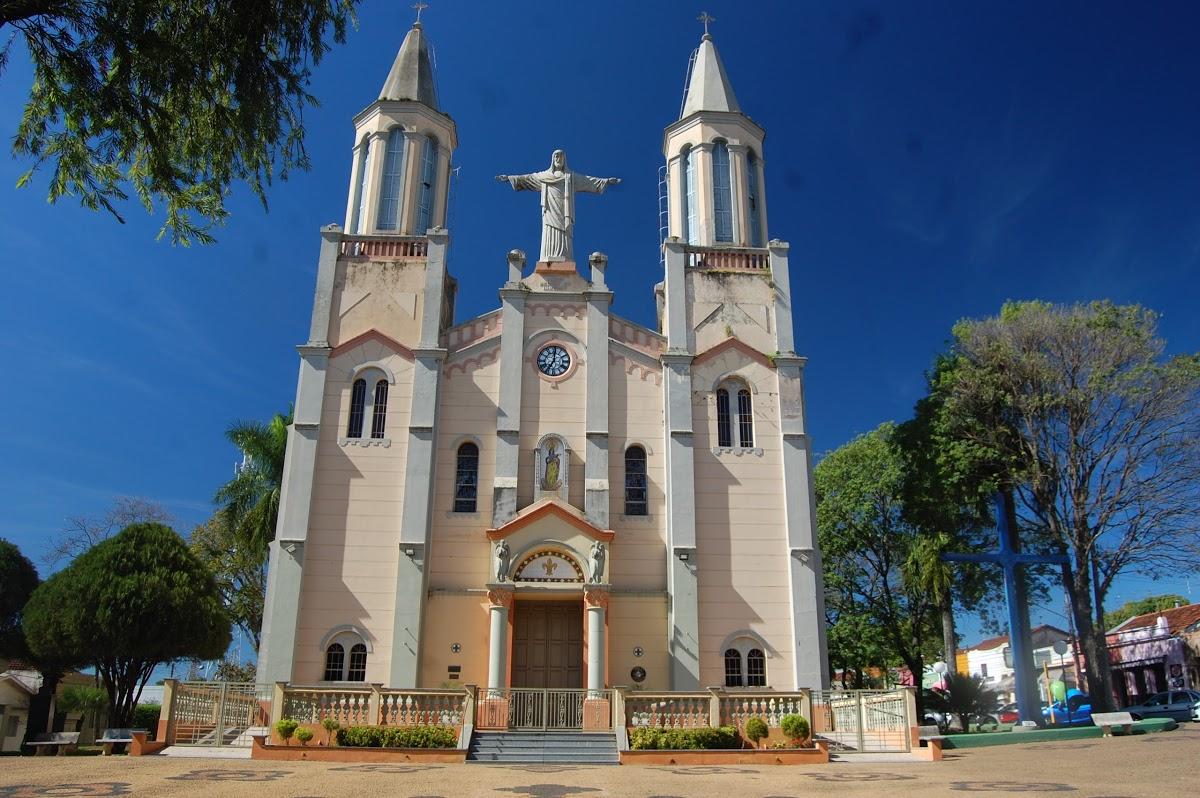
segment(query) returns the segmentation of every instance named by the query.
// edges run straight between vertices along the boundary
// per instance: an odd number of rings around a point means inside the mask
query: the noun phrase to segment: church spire
[[[732,112],[739,113],[740,109],[722,62],[714,44],[712,36],[707,31],[707,22],[713,19],[702,14],[701,20],[706,22],[706,30],[696,54],[680,119],[685,118],[694,113],[702,111]]]
[[[379,100],[412,100],[420,102],[432,109],[438,110],[436,84],[431,60],[421,24],[418,20],[408,32],[400,48],[379,96]]]

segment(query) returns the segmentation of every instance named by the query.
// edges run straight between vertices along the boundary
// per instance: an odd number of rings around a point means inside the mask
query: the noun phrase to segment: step
[[[548,731],[476,732],[473,736],[467,753],[467,761],[481,763],[531,764],[547,763],[619,764],[615,735],[611,733],[590,733],[546,730]]]

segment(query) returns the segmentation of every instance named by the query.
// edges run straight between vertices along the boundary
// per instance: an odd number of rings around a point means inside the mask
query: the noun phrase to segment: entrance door
[[[515,609],[512,660],[512,688],[582,688],[582,659],[583,655],[582,626],[583,609],[580,601],[564,602],[519,601]]]

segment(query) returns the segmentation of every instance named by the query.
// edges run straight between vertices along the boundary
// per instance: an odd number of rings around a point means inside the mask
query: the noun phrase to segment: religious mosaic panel
[[[529,555],[518,565],[513,578],[514,582],[568,583],[585,581],[581,567],[571,558],[561,552],[554,550],[539,550]]]

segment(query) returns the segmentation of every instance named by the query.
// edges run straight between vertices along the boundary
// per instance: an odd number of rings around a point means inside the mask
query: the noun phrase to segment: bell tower
[[[705,33],[693,59],[680,118],[665,130],[663,148],[668,165],[669,236],[679,238],[683,243],[704,246],[764,247],[768,241],[762,151],[765,130],[742,112],[710,33]]]
[[[408,30],[377,100],[353,118],[356,130],[346,216],[346,233],[364,235],[424,235],[429,228],[445,227],[451,160],[458,141],[454,120],[439,109],[435,77],[422,24],[418,21]]]

